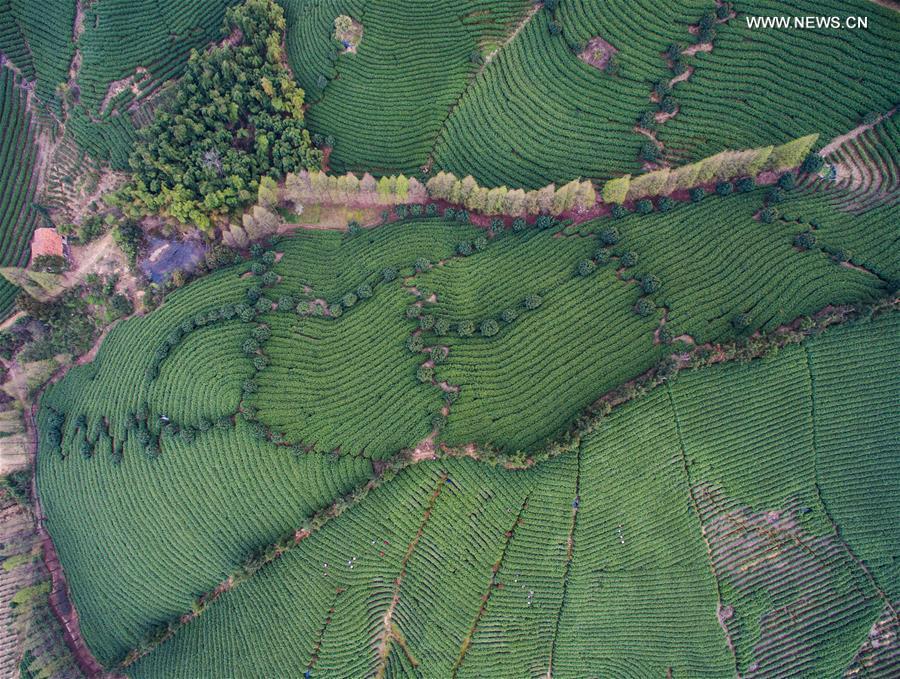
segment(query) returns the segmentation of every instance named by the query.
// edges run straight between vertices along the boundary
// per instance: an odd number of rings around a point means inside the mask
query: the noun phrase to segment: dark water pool
[[[196,240],[174,241],[152,236],[149,242],[147,251],[148,255],[140,261],[140,269],[153,282],[161,282],[168,278],[172,273],[178,270],[190,271],[200,262],[205,253],[206,249],[202,242]]]

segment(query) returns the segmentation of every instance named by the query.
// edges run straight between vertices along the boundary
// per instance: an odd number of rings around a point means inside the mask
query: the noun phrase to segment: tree
[[[647,199],[641,199],[635,204],[636,211],[640,214],[644,215],[649,214],[653,212],[653,204],[651,200]]]
[[[747,174],[752,177],[756,177],[768,163],[774,148],[773,146],[768,146],[757,149],[754,157],[747,166]]]
[[[575,190],[574,201],[574,208],[580,211],[588,210],[594,206],[597,200],[596,192],[591,181],[582,181],[577,183]]]
[[[505,205],[505,200],[508,190],[505,186],[491,188],[487,193],[486,200],[486,206],[484,211],[488,214],[498,214],[503,213]]]
[[[692,202],[697,203],[701,201],[706,195],[706,191],[701,187],[696,187],[691,189],[689,193],[690,199]]]
[[[162,212],[185,224],[194,224],[208,231],[217,217],[226,215],[255,200],[262,177],[276,178],[306,168],[319,167],[322,156],[313,146],[303,118],[304,95],[285,66],[281,44],[285,24],[283,11],[274,0],[249,0],[227,11],[223,31],[240,33],[239,44],[226,44],[204,52],[193,51],[168,103],[156,110],[154,122],[144,128],[129,160],[134,179],[121,192],[126,212],[133,216]],[[266,192],[269,187],[263,186],[263,200],[269,201]]]
[[[664,168],[639,175],[631,179],[628,188],[628,199],[635,199],[647,196],[653,196],[662,194],[665,190],[671,172],[669,168]]]
[[[395,186],[395,194],[398,200],[404,203],[407,201],[409,192],[409,180],[405,175],[401,174],[396,177]]]
[[[819,137],[818,133],[805,136],[775,147],[772,151],[771,155],[768,160],[767,167],[776,171],[794,168],[800,165],[810,152]]]
[[[514,217],[519,217],[525,214],[526,192],[522,189],[515,189],[507,191],[504,200],[503,212]]]
[[[441,171],[426,181],[426,188],[428,193],[432,198],[445,200],[449,197],[451,189],[458,179],[451,173]]]
[[[609,180],[605,183],[601,193],[602,200],[606,203],[620,204],[624,202],[627,196],[629,190],[631,177],[629,174],[619,178]]]
[[[479,329],[482,336],[489,337],[496,335],[499,330],[499,326],[496,320],[490,318],[483,321],[482,322]]]
[[[554,184],[549,184],[537,191],[537,205],[540,212],[546,213],[550,213],[553,209],[554,200],[556,192],[556,188]]]
[[[578,275],[584,277],[588,276],[596,269],[596,265],[591,259],[580,260],[576,270]]]
[[[255,205],[251,210],[244,214],[242,219],[244,229],[250,240],[259,240],[267,236],[276,232],[279,224],[279,219],[277,215],[271,211],[261,206]]]
[[[269,176],[264,176],[260,178],[258,189],[258,196],[257,200],[258,204],[268,209],[272,209],[277,205],[279,200],[278,195],[278,186],[274,179]]]

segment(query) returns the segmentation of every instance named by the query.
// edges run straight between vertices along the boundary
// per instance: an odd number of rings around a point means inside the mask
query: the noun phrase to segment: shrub
[[[413,353],[419,353],[424,347],[423,340],[421,336],[417,334],[413,334],[408,337],[406,341],[406,346],[409,351]]]
[[[258,385],[256,381],[251,379],[246,379],[242,384],[242,391],[245,395],[250,394],[256,393],[258,390]]]
[[[668,325],[664,325],[659,328],[658,336],[659,340],[662,344],[670,344],[675,336],[673,332]]]
[[[779,178],[778,182],[778,186],[782,189],[786,191],[792,190],[796,185],[796,175],[791,172],[786,172]]]
[[[601,230],[598,237],[601,243],[605,245],[614,245],[619,242],[620,236],[618,229],[613,226],[608,226]]]
[[[358,286],[356,290],[356,295],[360,300],[365,299],[371,298],[373,293],[371,286],[367,283],[363,283]]]
[[[243,342],[242,347],[242,352],[246,355],[250,356],[256,354],[260,347],[259,343],[253,338],[249,338]]]
[[[424,383],[429,383],[433,380],[434,374],[433,368],[422,365],[418,367],[417,372],[417,378],[419,382]]]
[[[627,268],[633,267],[637,264],[638,258],[637,254],[633,252],[629,251],[621,254],[619,261],[621,266]]]
[[[834,260],[840,263],[850,261],[851,257],[850,253],[842,248],[838,248],[833,254]]]
[[[416,272],[420,273],[430,269],[431,265],[430,261],[427,258],[421,257],[416,259],[414,266]]]
[[[257,326],[251,331],[251,335],[253,339],[257,342],[264,342],[270,339],[271,335],[271,331],[270,326],[263,324]]]
[[[824,164],[824,159],[817,153],[810,153],[804,160],[800,168],[801,172],[808,173],[816,173],[820,171]]]
[[[480,235],[475,238],[473,243],[475,251],[482,251],[486,248],[488,243],[487,239],[484,235]]]
[[[776,209],[771,207],[767,207],[760,211],[760,221],[766,224],[770,224],[774,222],[778,217],[778,213]]]
[[[677,103],[673,96],[664,96],[659,103],[659,110],[664,113],[669,114],[673,114],[677,109]],[[658,155],[653,157],[648,157],[644,154],[641,155],[647,160],[655,160]],[[651,143],[658,152],[658,146],[652,144],[652,141]],[[681,63],[680,61],[675,63]]]
[[[352,237],[356,236],[361,233],[362,229],[358,221],[353,220],[348,223],[348,236]]]
[[[346,309],[351,308],[358,300],[357,295],[352,292],[349,292],[344,295],[341,300],[341,305]]]
[[[643,129],[648,130],[654,130],[656,127],[655,112],[651,110],[647,110],[642,113],[638,121],[638,126]]]
[[[691,202],[697,203],[701,201],[705,197],[706,193],[702,187],[695,187],[690,190],[689,194]]]
[[[508,308],[501,312],[500,318],[503,322],[507,323],[511,323],[515,321],[518,316],[518,312],[514,309]]]
[[[782,202],[785,198],[784,191],[779,187],[775,187],[770,190],[767,194],[766,199],[769,204],[777,204]]]
[[[340,317],[343,312],[343,307],[338,303],[332,303],[328,308],[330,315],[334,317]]]
[[[496,320],[490,318],[484,320],[480,325],[479,331],[482,336],[489,337],[496,335],[499,330],[499,326]]]
[[[554,21],[550,21],[548,24],[548,29],[551,35],[556,36],[561,34],[562,30],[561,26],[558,22]]]
[[[752,317],[748,314],[737,314],[732,320],[732,325],[738,332],[743,331],[750,327],[752,323]]]
[[[654,304],[649,299],[641,297],[634,306],[634,312],[638,315],[644,317],[651,315],[655,310]]]
[[[748,192],[753,190],[756,186],[755,181],[752,177],[743,177],[736,182],[736,187],[739,192],[744,193]]]
[[[804,231],[804,232],[797,234],[794,239],[794,245],[801,250],[808,250],[814,247],[816,243],[816,236],[810,231]]]
[[[640,214],[644,215],[652,213],[654,207],[652,201],[648,199],[642,199],[636,202],[636,211]]]
[[[734,189],[734,185],[728,181],[723,181],[716,184],[716,193],[721,196],[727,196],[733,193]]]
[[[577,266],[577,274],[580,276],[587,276],[591,274],[595,269],[596,265],[591,259],[586,259],[579,262]]]
[[[33,258],[30,269],[37,271],[52,273],[61,273],[68,270],[68,261],[65,257],[57,255],[40,255]]]
[[[646,294],[651,294],[659,290],[660,282],[659,278],[652,274],[648,274],[643,276],[640,283],[642,291]]]
[[[456,253],[462,256],[470,256],[473,252],[473,248],[470,242],[459,242],[456,247]]]
[[[387,267],[382,270],[382,278],[384,282],[390,282],[396,279],[398,275],[397,269]]]
[[[653,162],[659,159],[660,155],[660,150],[658,145],[651,141],[647,141],[642,146],[640,152],[640,158],[645,161]]]
[[[536,308],[540,307],[543,301],[539,295],[535,294],[531,294],[526,297],[523,303],[526,309],[531,310],[538,309]]]

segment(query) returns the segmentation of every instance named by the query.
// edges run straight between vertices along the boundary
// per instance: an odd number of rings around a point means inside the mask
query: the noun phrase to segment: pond
[[[203,243],[198,240],[173,241],[158,237],[150,237],[147,250],[148,255],[141,259],[139,266],[142,272],[153,282],[158,283],[164,281],[177,270],[192,271],[204,256],[206,249]]]

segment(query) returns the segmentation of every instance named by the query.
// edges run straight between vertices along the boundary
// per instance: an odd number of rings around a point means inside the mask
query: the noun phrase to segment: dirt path
[[[819,151],[819,155],[826,157],[836,151],[846,143],[855,139],[865,132],[869,130],[882,121],[892,116],[896,112],[897,108],[896,106],[886,113],[880,116],[873,122],[869,124],[861,124],[855,128],[848,132],[835,138]]]
[[[394,630],[393,616],[399,601],[402,584],[406,574],[408,563],[418,544],[424,532],[426,524],[430,518],[439,497],[446,484],[447,473],[443,472],[439,478],[438,483],[431,496],[416,533],[410,542],[400,564],[400,571],[395,581],[392,598],[382,619],[382,630],[379,637],[376,649],[380,662],[375,674],[376,679],[382,679],[386,671],[392,643],[397,635]]]
[[[510,34],[490,53],[484,58],[484,62],[479,69],[478,74],[482,73],[495,56],[517,37],[520,32],[526,27],[539,10],[543,8],[543,4],[534,4],[525,14]]]
[[[4,320],[0,325],[0,330],[5,330],[11,327],[17,321],[22,318],[26,315],[24,311],[18,311],[13,314]]]
[[[43,558],[51,577],[51,590],[49,595],[50,607],[64,629],[65,640],[82,671],[89,677],[100,677],[105,669],[94,657],[81,635],[78,614],[71,601],[67,582],[54,545],[45,525],[45,520],[37,490],[36,477],[32,475],[32,493],[34,500],[34,512],[37,528],[43,547]],[[37,401],[25,412],[25,424],[30,444],[28,450],[36,470],[38,450],[35,415],[38,405]]]

